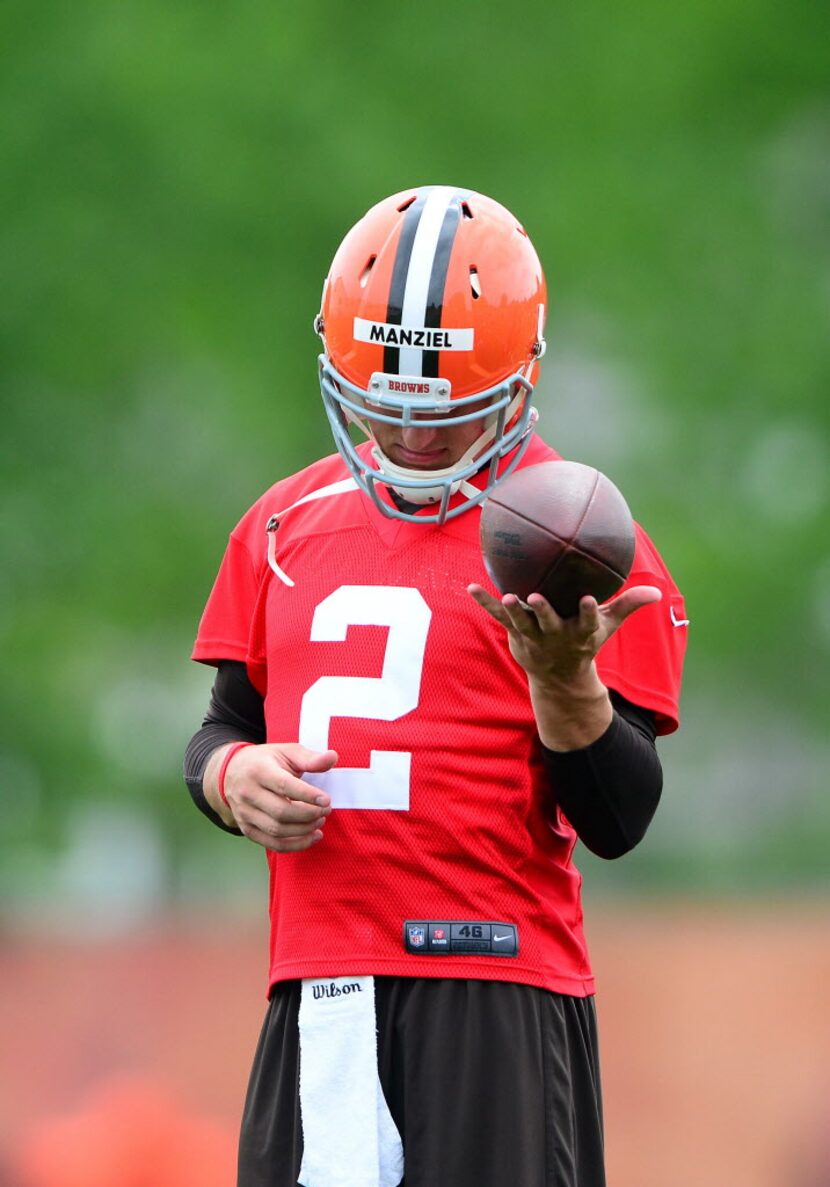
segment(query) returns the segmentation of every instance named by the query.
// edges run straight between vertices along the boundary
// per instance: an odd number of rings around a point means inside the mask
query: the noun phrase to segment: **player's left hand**
[[[477,584],[471,584],[467,589],[475,601],[507,631],[510,652],[533,681],[560,685],[578,682],[592,671],[594,658],[601,647],[627,617],[643,606],[659,601],[663,595],[658,588],[651,586],[633,586],[601,606],[590,594],[582,597],[578,615],[567,619],[560,617],[547,600],[537,592],[528,596],[526,608],[515,594],[506,594],[499,600]]]

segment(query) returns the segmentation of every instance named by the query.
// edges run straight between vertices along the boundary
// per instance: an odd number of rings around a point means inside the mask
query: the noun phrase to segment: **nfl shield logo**
[[[414,926],[410,926],[408,930],[410,944],[414,947],[420,947],[424,945],[425,941],[425,929],[422,927]]]

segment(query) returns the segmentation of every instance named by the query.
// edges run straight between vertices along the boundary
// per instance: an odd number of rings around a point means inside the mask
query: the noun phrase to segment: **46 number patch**
[[[505,957],[515,957],[518,953],[518,930],[515,925],[501,922],[429,920],[418,920],[404,922],[404,948],[411,953],[421,955],[481,955]]]

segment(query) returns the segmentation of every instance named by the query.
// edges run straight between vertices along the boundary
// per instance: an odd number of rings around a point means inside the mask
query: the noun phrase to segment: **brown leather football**
[[[563,618],[578,614],[580,597],[590,594],[603,603],[624,584],[633,563],[636,530],[628,507],[618,488],[601,471],[574,461],[552,461],[516,470],[498,485],[481,507],[480,537],[485,566],[492,581],[502,593],[513,593],[523,600],[534,591],[542,594]]]

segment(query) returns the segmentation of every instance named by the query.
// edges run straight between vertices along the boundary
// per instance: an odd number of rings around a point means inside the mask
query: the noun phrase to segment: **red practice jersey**
[[[362,974],[476,978],[517,981],[583,997],[595,987],[582,928],[581,877],[573,862],[575,832],[551,800],[524,673],[509,654],[506,633],[465,591],[472,581],[491,589],[479,547],[478,506],[438,527],[386,518],[356,487],[339,455],[332,455],[270,488],[235,528],[199,629],[193,658],[211,664],[223,659],[245,661],[251,681],[264,694],[267,740],[337,750],[340,762],[328,773],[305,777],[331,794],[333,807],[322,842],[301,853],[270,853],[271,984],[284,979]],[[676,729],[685,630],[682,598],[648,537],[639,529],[630,584],[654,584],[663,591],[663,602],[636,611],[606,643],[596,659],[601,679],[632,702],[655,712],[660,733]],[[520,464],[530,466],[559,456],[535,436]],[[266,531],[274,515],[280,526]]]

